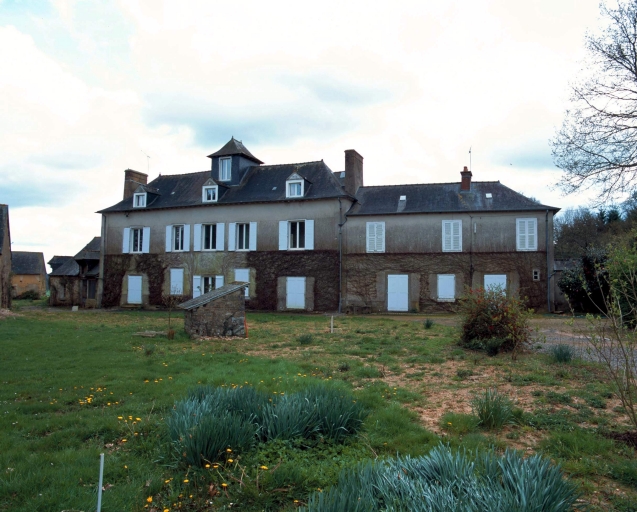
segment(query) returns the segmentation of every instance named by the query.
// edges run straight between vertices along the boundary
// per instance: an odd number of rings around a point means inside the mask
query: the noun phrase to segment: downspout
[[[546,264],[547,269],[546,273],[547,279],[546,278],[547,286],[547,312],[551,314],[551,302],[550,285],[551,273],[549,251],[549,242],[548,217],[549,211],[547,208],[546,212],[545,223],[545,234]]]
[[[101,239],[100,253],[98,282],[97,287],[97,308],[101,308],[104,289],[104,264],[106,244],[106,235],[107,231],[106,226],[107,222],[105,214],[102,214]]]
[[[339,291],[338,314],[342,313],[342,226],[346,223],[347,219],[343,220],[342,208],[341,197],[338,198],[339,204]]]
[[[470,219],[470,231],[471,235],[470,242],[470,262],[469,275],[470,273],[469,287],[473,289],[473,275],[474,271],[473,258],[473,246],[475,231],[475,227],[473,219],[473,216],[469,215]]]

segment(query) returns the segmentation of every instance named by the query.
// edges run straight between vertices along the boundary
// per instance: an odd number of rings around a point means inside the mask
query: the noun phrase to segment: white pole
[[[99,476],[98,493],[97,512],[101,512],[101,505],[102,493],[103,481],[104,459],[104,453],[100,453],[100,469]]]
[[[331,332],[333,335],[334,323],[334,316],[331,316]]]

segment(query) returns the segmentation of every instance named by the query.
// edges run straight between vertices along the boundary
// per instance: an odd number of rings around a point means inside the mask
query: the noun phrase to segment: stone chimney
[[[345,169],[344,188],[347,193],[354,197],[359,187],[363,186],[363,158],[359,153],[354,150],[345,150]]]
[[[131,169],[125,169],[125,176],[124,187],[123,200],[131,197],[139,185],[146,185],[147,183],[148,175]]]
[[[471,189],[471,181],[472,175],[471,171],[468,170],[467,166],[463,166],[465,167],[461,173],[461,185],[460,190],[463,191],[470,191]]]

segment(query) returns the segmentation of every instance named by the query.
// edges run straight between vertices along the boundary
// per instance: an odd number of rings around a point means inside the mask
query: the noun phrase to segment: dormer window
[[[286,197],[289,198],[304,197],[304,187],[305,181],[302,176],[294,172],[287,178],[286,183]]]
[[[219,158],[219,177],[220,181],[231,181],[231,157],[224,158]]]
[[[133,207],[137,208],[146,207],[147,199],[147,194],[145,193],[135,193],[133,197]]]
[[[218,186],[204,186],[202,189],[202,202],[207,203],[213,202],[217,202],[218,198]]]

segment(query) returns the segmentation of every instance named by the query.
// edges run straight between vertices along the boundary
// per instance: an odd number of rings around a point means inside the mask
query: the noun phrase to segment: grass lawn
[[[14,310],[19,316],[0,319],[2,370],[0,378],[0,511],[87,511],[96,509],[99,454],[105,452],[103,510],[226,510],[232,502],[239,510],[292,510],[306,502],[310,493],[334,484],[340,470],[366,458],[425,454],[442,440],[454,447],[512,449],[544,454],[563,465],[567,474],[580,484],[584,500],[595,510],[636,511],[637,498],[637,466],[634,449],[603,437],[604,430],[627,428],[627,420],[599,367],[579,361],[558,365],[542,354],[527,354],[514,361],[504,354],[493,358],[457,348],[454,343],[454,317],[436,317],[430,330],[414,317],[384,318],[375,316],[334,318],[335,332],[331,335],[328,316],[248,313],[249,340],[190,340],[182,332],[183,318],[173,319],[178,334],[174,340],[133,336],[141,330],[167,330],[166,313],[52,310],[19,300]],[[327,442],[273,441],[245,453],[228,452],[225,459],[203,470],[181,466],[170,446],[164,421],[173,404],[199,383],[216,386],[252,386],[267,393],[290,394],[318,382],[351,390],[370,411],[360,434],[341,444]],[[481,431],[471,415],[471,397],[493,386],[515,401],[517,423],[496,431]]]

